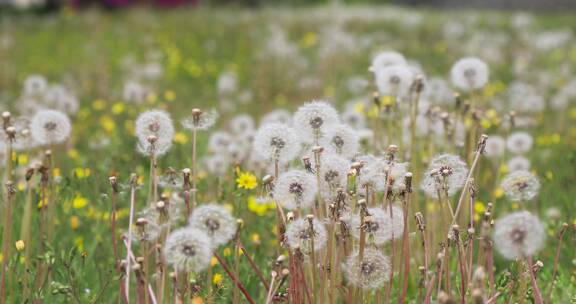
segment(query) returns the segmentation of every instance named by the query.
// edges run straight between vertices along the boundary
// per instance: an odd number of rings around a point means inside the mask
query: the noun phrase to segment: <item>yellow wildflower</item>
[[[100,124],[104,130],[108,133],[112,133],[114,130],[116,126],[116,125],[113,119],[108,116],[102,116],[100,119]]]
[[[307,32],[302,38],[301,43],[302,47],[306,48],[309,47],[314,46],[317,42],[317,35],[313,32]]]
[[[122,114],[125,110],[125,104],[122,102],[118,102],[114,104],[111,109],[113,114],[116,115]]]
[[[218,273],[216,273],[215,275],[214,273],[213,280],[213,284],[215,285],[219,285],[222,281],[222,275]]]
[[[17,158],[19,166],[20,165],[26,165],[28,162],[28,158],[27,154],[19,154]]]
[[[223,251],[223,255],[226,257],[230,256],[231,252],[230,248],[225,248]]]
[[[482,202],[478,201],[474,203],[474,209],[477,214],[482,214],[484,213],[486,209],[485,206]]]
[[[217,265],[218,264],[218,260],[214,257],[212,257],[210,263],[211,266],[213,267]]]
[[[172,101],[176,98],[176,94],[172,91],[170,90],[168,90],[164,92],[164,99],[166,99],[168,101]]]
[[[72,230],[74,230],[78,229],[79,225],[79,218],[76,216],[72,216],[70,219],[70,226]]]
[[[256,177],[252,174],[248,172],[241,172],[236,181],[238,188],[248,189],[249,190],[253,189],[257,187],[257,181]]]
[[[95,110],[103,110],[105,108],[106,104],[106,102],[105,101],[101,99],[98,99],[94,101],[93,100],[92,107]]]
[[[187,135],[185,133],[181,132],[177,132],[174,136],[174,140],[176,143],[183,144],[187,143],[188,139]]]
[[[81,237],[77,237],[74,239],[74,243],[76,247],[79,251],[84,251],[84,241],[83,237],[79,236]]]
[[[258,245],[262,244],[261,243],[260,235],[257,233],[253,233],[251,236],[251,240],[254,244]]]
[[[19,251],[19,252],[24,250],[25,248],[25,244],[23,240],[18,240],[17,242],[16,240],[15,246],[17,251]]]
[[[75,198],[73,200],[73,208],[76,209],[80,209],[86,206],[88,202],[88,200],[80,195],[81,194],[77,194]]]
[[[504,192],[502,188],[498,187],[499,188],[495,189],[494,194],[495,198],[501,198],[504,194]]]
[[[79,157],[79,153],[78,150],[74,149],[71,149],[67,151],[67,155],[72,159],[77,159]]]
[[[269,203],[259,203],[254,196],[250,196],[248,199],[248,209],[259,216],[261,216],[265,215],[268,210],[273,209],[275,208],[275,204],[271,202]]]

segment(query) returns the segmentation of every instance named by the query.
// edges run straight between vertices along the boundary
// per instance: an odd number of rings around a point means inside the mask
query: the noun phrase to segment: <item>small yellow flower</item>
[[[149,93],[146,97],[146,101],[150,104],[154,104],[157,100],[157,95],[154,93]]]
[[[100,119],[100,124],[104,130],[108,133],[112,133],[116,127],[116,125],[113,119],[108,116],[102,116]]]
[[[87,205],[88,201],[87,199],[77,194],[75,198],[73,200],[73,208],[75,209],[79,209],[83,208]]]
[[[226,257],[230,256],[231,252],[230,248],[225,248],[223,251],[223,255]]]
[[[53,177],[59,177],[61,176],[61,172],[60,168],[54,168],[53,171]]]
[[[252,174],[248,172],[241,172],[236,181],[238,188],[248,189],[249,190],[253,189],[257,187],[257,181],[256,177]]]
[[[307,32],[302,38],[301,43],[302,47],[306,48],[309,47],[314,46],[317,42],[317,37],[316,33],[312,32]]]
[[[79,153],[78,150],[74,149],[71,149],[67,151],[67,155],[72,159],[77,159],[79,157]]]
[[[254,244],[258,245],[262,244],[261,243],[260,235],[257,233],[253,233],[251,236],[251,240]]]
[[[105,108],[106,104],[106,102],[105,101],[101,99],[96,99],[92,104],[92,108],[95,110],[103,110]]]
[[[76,247],[79,251],[84,251],[84,241],[83,237],[77,237],[74,239],[74,243]]]
[[[214,257],[212,257],[210,263],[211,266],[213,267],[217,265],[218,264],[218,260]]]
[[[476,201],[474,205],[474,209],[477,214],[482,214],[484,213],[486,209],[483,203],[479,201]]]
[[[164,99],[166,99],[168,101],[172,101],[176,98],[176,94],[172,91],[170,90],[168,90],[164,92]]]
[[[112,106],[111,110],[114,115],[118,115],[123,113],[125,110],[125,104],[122,102],[117,102]]]
[[[76,216],[72,216],[70,219],[70,225],[72,230],[74,230],[78,229],[79,225],[79,218]]]
[[[554,175],[552,171],[547,171],[545,174],[545,175],[548,180],[552,180],[554,177]]]
[[[222,275],[218,273],[216,273],[215,275],[214,273],[213,280],[213,284],[215,285],[219,285],[222,281]]]
[[[181,132],[177,132],[174,136],[174,140],[176,143],[183,144],[187,143],[188,139],[187,135],[185,133]]]
[[[25,248],[25,244],[23,240],[17,240],[15,244],[16,250],[20,252],[24,250]]]
[[[26,165],[28,162],[28,158],[27,154],[19,154],[17,160],[18,160],[18,164],[22,165]]]
[[[499,169],[500,171],[500,173],[505,174],[509,172],[507,171],[509,171],[507,166],[505,165],[501,165]]]
[[[503,189],[499,187],[496,190],[495,188],[494,194],[495,198],[499,198],[503,197],[504,193]]]

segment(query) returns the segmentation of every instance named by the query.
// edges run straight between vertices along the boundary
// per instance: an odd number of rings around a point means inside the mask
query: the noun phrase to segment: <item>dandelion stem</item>
[[[558,242],[555,255],[553,269],[553,273],[551,279],[551,286],[549,289],[547,297],[546,297],[550,303],[550,301],[551,295],[556,283],[556,279],[559,262],[560,256],[560,251],[563,240],[563,237],[568,227],[568,224],[564,222],[557,236]]]
[[[6,303],[6,292],[8,289],[9,280],[7,280],[7,274],[10,258],[11,241],[12,227],[12,211],[13,197],[15,193],[15,190],[11,181],[7,181],[5,187],[6,185],[5,202],[5,207],[4,211],[5,215],[4,224],[2,243],[2,257],[3,255],[0,284],[0,303]]]
[[[136,184],[137,184],[137,175],[132,173],[130,180],[130,204],[129,221],[127,241],[127,250],[126,265],[125,284],[126,298],[129,303],[130,293],[130,260],[131,249],[132,233],[132,228],[134,216]]]

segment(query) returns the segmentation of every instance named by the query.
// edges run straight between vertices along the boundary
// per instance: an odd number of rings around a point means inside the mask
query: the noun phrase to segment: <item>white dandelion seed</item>
[[[364,252],[362,260],[359,259],[359,252],[349,256],[343,268],[348,282],[352,285],[366,290],[373,289],[377,289],[384,286],[384,283],[389,280],[391,270],[390,259],[377,250],[370,248],[364,250]]]
[[[140,114],[135,123],[135,133],[139,141],[138,148],[139,152],[145,155],[153,154],[157,156],[163,155],[171,148],[174,135],[174,128],[169,114],[160,110],[151,110]],[[149,140],[152,137],[156,138],[153,142]]]
[[[289,125],[292,125],[293,119],[292,115],[289,111],[281,109],[279,109],[268,113],[261,118],[260,125],[262,126],[271,123],[277,123]]]
[[[376,84],[381,95],[393,96],[402,98],[406,96],[414,79],[414,75],[408,66],[404,65],[395,65],[393,66],[389,66],[377,72],[376,77]]]
[[[228,149],[229,145],[231,145],[233,141],[233,137],[228,133],[224,131],[216,131],[211,134],[209,138],[208,145],[208,150],[212,152],[221,153],[222,153]]]
[[[334,198],[337,194],[338,188],[346,188],[347,184],[347,174],[350,168],[350,162],[346,159],[336,155],[330,154],[322,154],[320,161],[321,161],[320,174],[320,187],[323,198]]]
[[[138,82],[129,80],[125,82],[123,88],[122,92],[123,100],[127,102],[134,103],[138,104],[144,102],[145,99],[149,92],[148,88]]]
[[[451,77],[453,85],[463,90],[470,90],[479,89],[483,87],[487,84],[489,76],[489,69],[487,64],[478,58],[469,57],[458,60],[452,67],[451,72]]]
[[[356,111],[351,107],[342,113],[342,120],[345,124],[350,126],[356,130],[360,130],[365,128],[366,126],[366,117],[357,111]]]
[[[246,114],[242,114],[235,117],[230,121],[229,126],[230,130],[235,134],[244,136],[246,133],[250,133],[254,132],[255,128],[255,124],[254,119],[250,116]]]
[[[533,137],[528,132],[518,131],[513,133],[508,137],[506,145],[508,149],[511,153],[518,154],[523,154],[528,152],[531,150],[533,143]]]
[[[291,161],[298,155],[301,146],[299,138],[294,129],[285,124],[273,123],[268,123],[259,128],[255,136],[253,146],[255,152],[262,157],[268,160],[277,160],[283,163]]]
[[[67,89],[61,85],[51,85],[45,93],[44,96],[44,100],[47,105],[53,109],[55,109],[65,113],[72,114],[76,113],[78,111],[79,105],[77,98]]]
[[[441,78],[436,77],[430,79],[426,81],[422,95],[422,100],[428,100],[436,105],[449,105],[454,103],[454,94],[453,90],[449,86],[448,82]]]
[[[314,204],[315,196],[317,192],[317,184],[315,178],[310,174],[301,170],[291,170],[280,174],[274,188],[273,196],[275,201],[288,210],[311,208]]]
[[[531,165],[529,160],[525,157],[521,155],[517,155],[519,156],[512,157],[507,163],[507,167],[509,172],[520,171],[527,171],[529,170]]]
[[[171,265],[179,271],[186,272],[201,272],[209,267],[212,254],[212,244],[206,233],[200,230],[191,228],[183,228],[174,231],[167,237],[164,249],[164,255],[167,263]]]
[[[222,177],[225,176],[229,169],[230,164],[230,160],[226,156],[222,154],[215,154],[204,159],[203,164],[205,168],[209,173],[218,177]]]
[[[48,87],[48,83],[46,79],[42,76],[40,75],[30,75],[25,79],[23,89],[23,95],[28,96],[40,96],[44,94]]]
[[[496,135],[490,135],[486,141],[485,152],[487,156],[493,158],[497,158],[502,157],[506,149],[506,142],[504,138],[500,136]]]
[[[214,204],[204,204],[195,209],[189,219],[189,226],[204,231],[212,240],[215,247],[226,243],[232,239],[236,233],[237,229],[237,224],[236,220],[227,209],[220,205]]]
[[[527,211],[520,211],[508,215],[496,221],[493,236],[497,251],[506,259],[511,260],[524,258],[532,256],[538,252],[545,244],[545,233],[544,226],[538,218]]]
[[[338,112],[331,105],[324,101],[313,101],[300,106],[294,116],[294,126],[300,134],[301,139],[306,142],[317,142],[325,133],[328,130],[339,123],[339,119]]]
[[[321,138],[320,145],[329,153],[333,153],[347,158],[351,158],[357,154],[360,147],[359,137],[357,132],[353,129],[346,125],[341,124],[335,126],[331,128],[327,131],[325,136]]]
[[[503,180],[501,186],[505,194],[509,200],[519,202],[526,202],[531,200],[536,197],[539,191],[540,187],[540,183],[538,177],[531,173],[527,171],[515,171],[508,174]]]
[[[312,251],[312,239],[314,243],[314,251],[319,251],[325,247],[327,239],[327,233],[324,224],[320,221],[314,218],[312,222],[313,229],[311,229],[308,219],[302,218],[288,224],[286,234],[287,242],[290,248],[299,248],[305,254],[310,254]]]
[[[376,55],[373,59],[370,68],[369,66],[369,71],[376,73],[389,66],[400,65],[406,65],[407,61],[403,55],[397,52],[393,51],[385,51]]]
[[[401,237],[404,228],[403,215],[403,211],[400,207],[394,206],[392,208],[392,217],[390,214],[390,208],[383,209],[377,207],[368,209],[369,219],[362,228],[360,215],[353,216],[351,220],[351,233],[354,238],[359,239],[361,230],[365,230],[368,239],[372,241],[377,245],[381,245],[389,241],[393,238],[398,239]]]
[[[198,115],[192,115],[182,120],[181,123],[184,128],[189,130],[193,130],[204,131],[210,129],[215,124],[218,117],[218,112],[213,109],[212,110],[200,112]]]
[[[463,187],[468,173],[468,169],[466,164],[458,155],[443,154],[435,157],[431,162],[424,176],[421,184],[421,188],[429,198],[438,199],[438,192],[443,193],[447,193],[448,196],[452,196]],[[440,183],[438,183],[436,178],[432,174],[432,172],[437,172]]]
[[[71,124],[69,118],[64,113],[53,110],[39,110],[32,118],[30,124],[30,131],[33,139],[38,143],[44,145],[61,143],[69,137],[71,130]]]

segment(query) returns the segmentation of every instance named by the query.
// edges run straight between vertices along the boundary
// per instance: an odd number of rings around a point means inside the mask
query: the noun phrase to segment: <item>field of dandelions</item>
[[[0,303],[568,303],[576,301],[575,215],[576,185],[576,23],[573,14],[533,15],[525,13],[461,12],[444,13],[384,7],[323,7],[252,11],[240,9],[161,11],[136,10],[112,13],[63,11],[51,16],[23,15],[2,17],[0,32],[0,80],[2,205],[0,215],[2,231]]]

